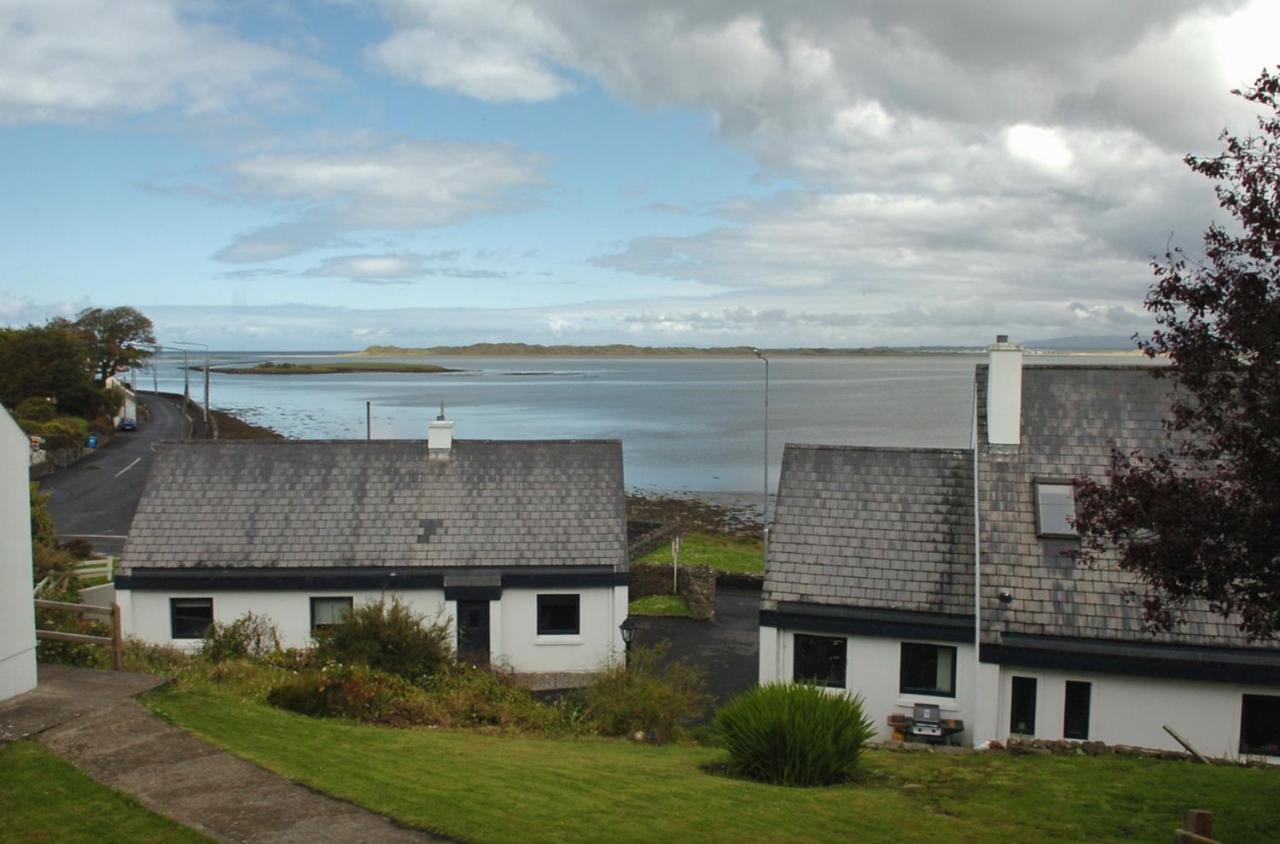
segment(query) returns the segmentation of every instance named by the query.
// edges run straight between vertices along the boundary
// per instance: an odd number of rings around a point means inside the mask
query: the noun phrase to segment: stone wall
[[[715,613],[716,587],[716,571],[708,566],[679,566],[676,593],[685,600],[693,618],[701,620],[713,620]],[[632,600],[653,595],[672,595],[672,568],[668,565],[643,565],[632,567],[629,594]]]

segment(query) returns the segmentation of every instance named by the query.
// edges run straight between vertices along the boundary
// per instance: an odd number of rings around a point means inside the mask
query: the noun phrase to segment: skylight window
[[[1075,516],[1075,507],[1073,489],[1070,484],[1036,482],[1037,530],[1039,536],[1064,537],[1077,537],[1077,532],[1068,519]]]

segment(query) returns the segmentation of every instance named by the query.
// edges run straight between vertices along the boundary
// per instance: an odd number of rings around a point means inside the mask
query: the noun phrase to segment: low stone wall
[[[716,571],[709,566],[679,566],[675,593],[684,599],[690,610],[692,617],[699,620],[713,620],[715,615],[716,585]],[[672,595],[672,568],[667,565],[632,566],[629,591],[631,600],[654,595]]]
[[[647,554],[668,542],[679,530],[678,525],[671,523],[649,522],[643,521],[627,520],[628,540],[628,560],[635,560]]]

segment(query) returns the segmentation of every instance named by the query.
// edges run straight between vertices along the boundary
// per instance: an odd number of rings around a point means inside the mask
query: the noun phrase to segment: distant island
[[[305,364],[265,362],[246,367],[228,367],[215,369],[219,374],[246,375],[316,375],[354,373],[403,373],[432,374],[456,372],[461,371],[431,364],[389,363],[368,363],[352,361],[320,364]],[[204,367],[191,367],[200,371]]]
[[[519,343],[478,343],[464,346],[444,346],[419,348],[377,345],[368,347],[354,355],[369,357],[469,356],[482,357],[554,356],[573,357],[752,357],[754,348],[747,346],[721,347],[657,347],[620,344],[598,345],[546,345]],[[950,347],[871,347],[867,348],[774,348],[762,350],[768,354],[817,356],[882,355],[958,353],[976,353],[982,351],[978,348]]]

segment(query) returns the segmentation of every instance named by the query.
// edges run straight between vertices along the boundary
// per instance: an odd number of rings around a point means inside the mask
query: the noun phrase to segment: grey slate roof
[[[780,601],[972,615],[973,475],[970,451],[786,445],[763,594],[764,608],[771,609]]]
[[[622,449],[619,441],[454,441],[449,460],[430,460],[424,441],[240,441],[169,443],[159,448],[122,556],[122,565],[130,568],[415,566],[438,568],[541,566],[610,566],[618,572],[627,568]]]
[[[1124,450],[1139,448],[1152,452],[1167,446],[1162,420],[1168,415],[1171,380],[1153,378],[1150,367],[1023,366],[1021,443],[1014,453],[984,446],[980,449],[979,484],[982,499],[983,603],[984,640],[997,642],[1001,633],[1011,633],[1238,647],[1280,647],[1280,642],[1250,643],[1233,624],[1199,604],[1187,607],[1186,623],[1170,634],[1155,636],[1143,631],[1140,605],[1130,596],[1142,593],[1142,584],[1109,561],[1091,569],[1081,567],[1061,554],[1079,543],[1037,537],[1034,483],[1037,479],[1066,482],[1079,475],[1105,478],[1112,443]],[[977,367],[979,443],[986,440],[986,366]],[[1009,590],[1015,600],[1006,605],[997,599],[1000,590]]]
[[[986,365],[976,370],[981,518],[983,639],[998,643],[1004,634],[1277,649],[1280,642],[1250,643],[1233,624],[1199,604],[1187,607],[1187,623],[1172,633],[1153,636],[1143,630],[1140,605],[1131,598],[1142,584],[1107,561],[1094,568],[1081,568],[1062,553],[1077,546],[1075,541],[1036,536],[1035,480],[1065,482],[1084,474],[1105,478],[1111,445],[1155,451],[1165,444],[1163,420],[1168,411],[1170,380],[1153,378],[1150,367],[1027,366],[1023,368],[1021,444],[1014,450],[986,447]],[[966,451],[787,445],[763,593],[763,608],[772,609],[783,602],[972,615],[973,452]],[[1008,605],[998,599],[1002,590],[1014,596]]]

